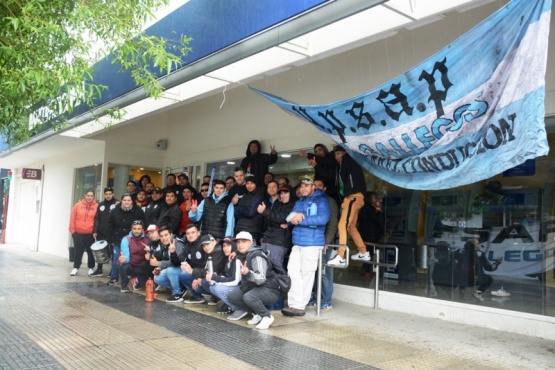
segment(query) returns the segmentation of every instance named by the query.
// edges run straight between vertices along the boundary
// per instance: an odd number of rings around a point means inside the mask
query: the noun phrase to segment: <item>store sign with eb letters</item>
[[[41,169],[23,168],[22,173],[22,179],[37,180],[41,180],[42,176],[42,171]]]

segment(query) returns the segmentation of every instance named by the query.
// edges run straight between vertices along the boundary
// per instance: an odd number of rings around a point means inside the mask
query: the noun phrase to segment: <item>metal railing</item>
[[[378,309],[379,285],[380,267],[393,268],[397,267],[398,261],[398,247],[394,245],[374,243],[364,242],[368,250],[372,249],[373,255],[373,259],[368,261],[360,260],[360,262],[373,265],[373,270],[376,276],[375,280],[374,295],[374,309]],[[323,264],[323,249],[319,255],[318,264],[316,308],[317,316],[320,316],[321,306],[322,274],[323,267],[328,267],[332,268],[345,269],[349,266],[350,255],[350,251],[348,246],[340,244],[329,244],[325,247],[336,249],[345,248],[345,266],[336,266],[325,264]],[[380,263],[381,250],[386,251],[389,249],[394,250],[394,262],[385,261]]]

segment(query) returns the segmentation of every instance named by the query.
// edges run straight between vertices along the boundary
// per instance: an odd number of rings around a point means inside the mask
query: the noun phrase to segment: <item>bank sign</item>
[[[31,180],[41,180],[42,176],[42,170],[40,169],[23,168],[22,173],[22,179]]]

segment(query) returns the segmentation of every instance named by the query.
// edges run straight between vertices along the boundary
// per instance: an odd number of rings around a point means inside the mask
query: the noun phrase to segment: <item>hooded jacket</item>
[[[131,209],[127,211],[122,208],[120,203],[111,211],[109,217],[107,225],[108,227],[108,242],[117,245],[121,242],[122,238],[129,234],[132,222],[136,220],[140,220],[144,222],[144,212],[139,207],[134,204]]]
[[[286,219],[293,209],[295,202],[291,200],[285,204],[278,200],[274,203],[273,208],[267,207],[262,214],[266,222],[267,228],[263,235],[265,243],[281,246],[290,249],[292,246],[292,242],[291,225],[284,229],[280,226],[287,223]]]
[[[247,146],[246,156],[241,162],[241,167],[245,172],[245,176],[251,175],[255,176],[257,185],[258,187],[262,187],[264,184],[264,176],[268,171],[269,165],[276,163],[278,157],[277,153],[275,154],[266,154],[262,153],[260,141],[256,140],[251,140]],[[251,155],[249,148],[252,143],[256,144],[258,147],[258,151],[255,155]]]
[[[337,194],[338,190],[336,184],[336,176],[338,164],[335,159],[334,154],[329,152],[326,146],[318,142],[313,148],[320,147],[326,152],[324,157],[315,156],[316,165],[314,167],[315,172],[314,177],[316,179],[321,179],[324,183],[326,187],[326,193],[331,196],[335,198]]]
[[[235,206],[235,221],[236,219],[235,229],[236,233],[243,231],[247,231],[253,234],[261,235],[262,231],[262,227],[263,217],[257,212],[257,208],[264,200],[265,194],[262,190],[257,188],[252,192],[247,192]]]
[[[319,189],[315,189],[312,195],[308,197],[303,197],[297,200],[293,209],[293,213],[302,213],[305,217],[299,224],[293,227],[293,236],[292,240],[293,244],[301,247],[310,246],[325,246],[325,229],[330,217],[330,209],[328,200],[325,193]]]
[[[343,192],[342,197],[346,197],[353,194],[360,193],[364,195],[367,191],[366,187],[366,183],[362,167],[346,152],[338,166],[338,181],[337,185],[338,191],[340,191],[339,178],[340,178],[343,184]]]
[[[70,219],[69,230],[71,234],[76,232],[80,234],[92,234],[94,227],[94,221],[98,206],[98,203],[94,200],[90,203],[84,199],[75,204],[71,213]]]

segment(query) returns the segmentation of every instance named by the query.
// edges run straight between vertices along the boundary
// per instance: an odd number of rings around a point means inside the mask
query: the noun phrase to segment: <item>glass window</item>
[[[85,167],[76,169],[75,175],[74,188],[74,193],[73,202],[72,206],[84,197],[85,192],[90,190],[94,191],[95,195],[95,199],[98,201],[103,198],[101,182],[102,170],[102,164]]]
[[[554,272],[555,228],[555,215],[554,211],[555,155],[552,151],[548,157],[540,157],[516,168],[479,183],[442,191],[415,191],[398,188],[378,180],[370,174],[367,178],[368,189],[373,190],[381,186],[386,194],[382,213],[384,233],[378,242],[396,245],[399,249],[397,268],[380,269],[380,290],[476,305],[551,316],[555,316],[555,276]],[[374,288],[373,273],[360,262],[350,261],[349,269],[335,273],[335,283]],[[367,225],[362,209],[358,227],[362,234]],[[555,142],[555,133],[547,136],[551,147]],[[351,255],[357,248],[350,242]]]

